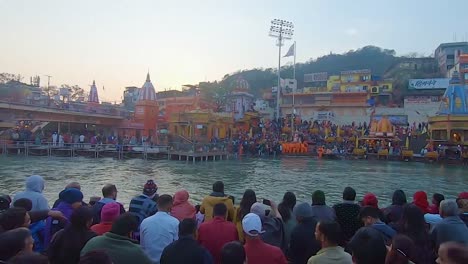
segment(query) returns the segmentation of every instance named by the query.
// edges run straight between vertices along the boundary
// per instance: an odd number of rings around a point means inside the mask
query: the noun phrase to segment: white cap
[[[242,223],[243,231],[251,236],[259,236],[257,235],[263,233],[261,220],[259,216],[253,213],[249,213],[243,218]]]

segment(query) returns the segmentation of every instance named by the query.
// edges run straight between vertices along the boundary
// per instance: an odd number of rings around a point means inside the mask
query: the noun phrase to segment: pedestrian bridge
[[[0,101],[0,123],[14,123],[23,120],[46,122],[82,123],[89,124],[112,126],[116,126],[127,117],[125,117],[126,113],[117,109],[116,107],[105,107],[87,108],[83,107],[79,108],[69,108],[67,109],[32,105]]]

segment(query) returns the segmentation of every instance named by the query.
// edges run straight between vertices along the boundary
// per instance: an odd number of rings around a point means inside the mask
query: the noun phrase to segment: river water
[[[250,188],[256,191],[258,199],[272,199],[278,202],[286,191],[294,191],[299,201],[310,202],[312,191],[319,189],[325,191],[328,205],[341,200],[341,193],[344,187],[351,186],[357,190],[359,200],[367,192],[374,192],[378,197],[380,206],[390,205],[392,193],[396,189],[403,189],[409,198],[416,190],[425,190],[429,196],[437,191],[453,199],[460,191],[468,191],[468,171],[466,167],[410,162],[371,161],[361,160],[354,161],[340,160],[322,160],[300,157],[284,157],[280,159],[251,159],[202,162],[194,164],[178,161],[158,160],[154,161],[137,159],[126,160],[79,158],[17,157],[0,157],[0,193],[13,194],[24,189],[24,181],[27,176],[34,174],[42,175],[46,180],[45,194],[51,205],[68,182],[77,181],[81,184],[86,201],[93,195],[101,196],[101,188],[106,183],[115,183],[118,189],[118,200],[127,207],[132,197],[140,193],[147,179],[155,179],[159,187],[158,194],[172,194],[181,187],[188,190],[194,203],[199,203],[211,190],[212,183],[217,180],[224,180],[226,193],[234,196],[238,204],[245,189]]]

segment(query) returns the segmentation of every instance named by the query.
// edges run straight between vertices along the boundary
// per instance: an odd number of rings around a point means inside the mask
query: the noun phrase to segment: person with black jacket
[[[179,239],[175,241],[169,245],[163,250],[160,261],[160,264],[183,264],[187,263],[196,264],[210,264],[214,263],[212,257],[208,251],[200,245],[198,243],[195,239],[197,224],[194,219],[185,219],[179,223]]]
[[[288,256],[290,263],[295,264],[306,264],[309,258],[314,255],[321,249],[320,242],[316,240],[315,235],[315,231],[317,222],[314,220],[312,208],[308,203],[302,203],[297,205],[296,205],[293,211],[294,214],[298,223],[292,231],[291,238],[288,251]]]
[[[356,195],[356,191],[350,187],[346,187],[343,192],[343,202],[332,206],[336,213],[337,221],[341,227],[344,237],[345,241],[349,241],[354,235],[359,228],[363,226],[359,218],[360,207],[355,201]]]

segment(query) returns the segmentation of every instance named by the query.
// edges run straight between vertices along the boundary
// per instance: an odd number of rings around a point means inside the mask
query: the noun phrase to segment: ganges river
[[[255,190],[259,199],[272,199],[279,202],[285,191],[294,191],[299,201],[311,202],[311,195],[314,190],[320,189],[325,191],[328,205],[341,200],[341,193],[344,187],[351,186],[357,190],[359,200],[366,192],[373,192],[378,196],[380,207],[390,204],[393,191],[400,188],[405,191],[410,202],[413,193],[418,190],[427,191],[429,197],[436,191],[453,198],[461,191],[468,191],[468,167],[409,162],[372,161],[360,160],[322,160],[300,157],[284,157],[280,159],[248,159],[202,162],[194,164],[177,161],[132,159],[126,160],[79,158],[17,157],[0,157],[0,193],[13,194],[24,189],[25,177],[35,174],[43,176],[46,181],[45,195],[51,205],[66,184],[73,181],[79,181],[87,202],[92,195],[101,196],[101,187],[107,183],[115,183],[118,189],[118,201],[128,207],[131,197],[140,193],[147,179],[155,179],[159,187],[158,194],[172,194],[181,187],[188,190],[194,203],[199,203],[205,195],[209,194],[213,181],[224,180],[226,194],[233,195],[239,204],[244,190],[248,188]]]

